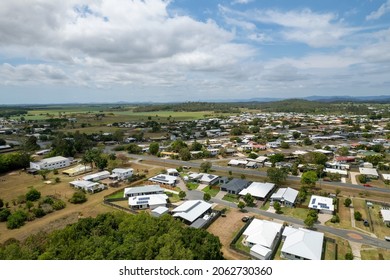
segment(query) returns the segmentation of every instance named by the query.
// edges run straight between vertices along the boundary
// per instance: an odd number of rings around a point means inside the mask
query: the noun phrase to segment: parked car
[[[390,236],[385,236],[385,238],[383,238],[387,241],[390,241]]]
[[[243,216],[241,220],[244,222],[247,222],[249,220],[249,216],[244,216],[244,218]]]
[[[365,184],[362,186],[367,187],[371,187],[373,186],[369,184]]]

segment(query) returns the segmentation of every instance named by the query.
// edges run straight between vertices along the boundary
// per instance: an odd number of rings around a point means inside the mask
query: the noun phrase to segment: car
[[[243,216],[241,220],[244,222],[247,222],[249,220],[249,216],[244,216],[244,218]]]
[[[385,236],[385,238],[383,238],[387,241],[390,241],[390,236]]]
[[[368,184],[363,184],[364,187],[372,187],[372,185]]]

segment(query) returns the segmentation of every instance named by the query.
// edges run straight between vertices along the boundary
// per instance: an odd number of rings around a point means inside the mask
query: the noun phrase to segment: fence
[[[104,200],[103,203],[114,208],[124,211],[134,214],[138,214],[138,212],[134,210],[133,210],[130,208],[128,208],[115,204],[108,200]]]
[[[251,258],[253,257],[248,253],[244,251],[237,248],[236,247],[235,245],[236,243],[240,238],[243,233],[250,224],[253,221],[254,217],[250,217],[248,221],[246,223],[240,230],[233,239],[230,244],[229,247],[234,250],[242,254]]]

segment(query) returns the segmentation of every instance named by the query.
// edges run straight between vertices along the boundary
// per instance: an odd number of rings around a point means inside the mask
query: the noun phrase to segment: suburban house
[[[30,168],[32,169],[41,170],[45,169],[48,170],[52,170],[62,168],[69,166],[70,166],[71,161],[67,158],[61,156],[58,156],[54,157],[43,159],[40,161],[34,162],[30,162]]]
[[[221,191],[224,191],[229,193],[230,194],[238,194],[244,189],[248,187],[251,182],[248,181],[243,179],[233,178],[233,179],[226,183],[221,186]]]
[[[379,175],[376,169],[374,168],[359,167],[359,172],[364,175],[365,175],[370,178],[374,179],[378,179],[379,177]]]
[[[322,213],[327,214],[333,214],[334,210],[333,199],[331,198],[314,195],[312,195],[310,199],[310,202],[308,206],[311,209],[318,210]]]
[[[285,227],[282,234],[284,242],[281,251],[281,257],[291,260],[321,260],[323,244],[324,234],[320,232],[299,228]]]
[[[159,174],[149,179],[149,181],[150,181],[154,183],[162,184],[164,185],[175,186],[177,182],[177,177],[175,176],[167,175],[163,174]]]
[[[172,210],[173,216],[174,217],[181,218],[187,223],[191,224],[196,220],[205,214],[210,212],[210,210],[212,206],[213,205],[202,200],[188,200],[183,203],[179,206]]]
[[[247,160],[239,160],[233,159],[229,161],[228,166],[239,167],[247,167],[245,166],[249,163],[248,162]]]
[[[328,174],[339,174],[343,177],[348,177],[348,171],[346,170],[338,169],[330,168],[326,168],[323,170],[326,174],[330,175]]]
[[[380,210],[382,217],[383,221],[386,225],[390,226],[390,211],[387,207],[387,209],[383,208]]]
[[[205,173],[192,173],[188,175],[188,179],[192,181],[207,185],[213,185],[219,182],[219,176]]]
[[[125,168],[116,168],[112,170],[112,173],[110,177],[111,179],[120,180],[124,180],[131,177],[133,175],[133,171],[135,171],[131,168],[123,169]]]
[[[77,180],[70,182],[70,185],[78,189],[85,190],[83,191],[95,193],[94,192],[96,191],[103,190],[107,187],[103,184],[100,184],[100,183],[82,180]]]
[[[275,184],[271,183],[252,182],[248,187],[239,192],[239,195],[244,196],[249,193],[250,194],[258,200],[259,200],[263,201],[267,199],[270,194],[271,194],[275,187]]]
[[[299,192],[297,190],[287,187],[289,188],[281,188],[271,196],[271,201],[273,202],[277,201],[281,203],[281,205],[283,205],[287,207],[293,207],[295,204],[295,202]]]
[[[89,172],[92,170],[91,166],[87,165],[77,165],[77,166],[67,169],[61,172],[64,174],[69,176],[70,177],[76,176],[82,174]]]
[[[265,260],[270,258],[278,243],[280,239],[283,226],[282,224],[277,223],[269,221],[257,219],[253,219],[252,221],[243,233],[244,239],[243,237],[242,243],[246,246],[250,247],[250,255],[258,259]]]
[[[161,194],[152,194],[144,195],[132,196],[128,198],[129,207],[133,209],[145,209],[147,208],[154,209],[158,207],[166,207],[167,203],[168,197],[165,193]]]
[[[110,172],[108,171],[102,171],[97,173],[96,173],[84,176],[83,178],[82,176],[82,180],[89,181],[97,181],[105,179],[110,177]]]
[[[168,168],[167,170],[167,174],[171,176],[178,176],[180,175],[178,171],[176,169],[172,168]]]
[[[130,197],[146,195],[160,194],[164,194],[164,189],[162,188],[158,185],[148,185],[144,186],[136,187],[125,188],[124,191],[124,197]]]

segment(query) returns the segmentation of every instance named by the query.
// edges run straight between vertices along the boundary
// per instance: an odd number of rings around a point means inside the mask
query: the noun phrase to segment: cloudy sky
[[[390,95],[390,0],[329,0],[323,1],[301,0],[129,0],[0,0],[0,104],[93,102],[196,101],[200,100],[241,99],[268,97],[299,97],[315,95]]]

